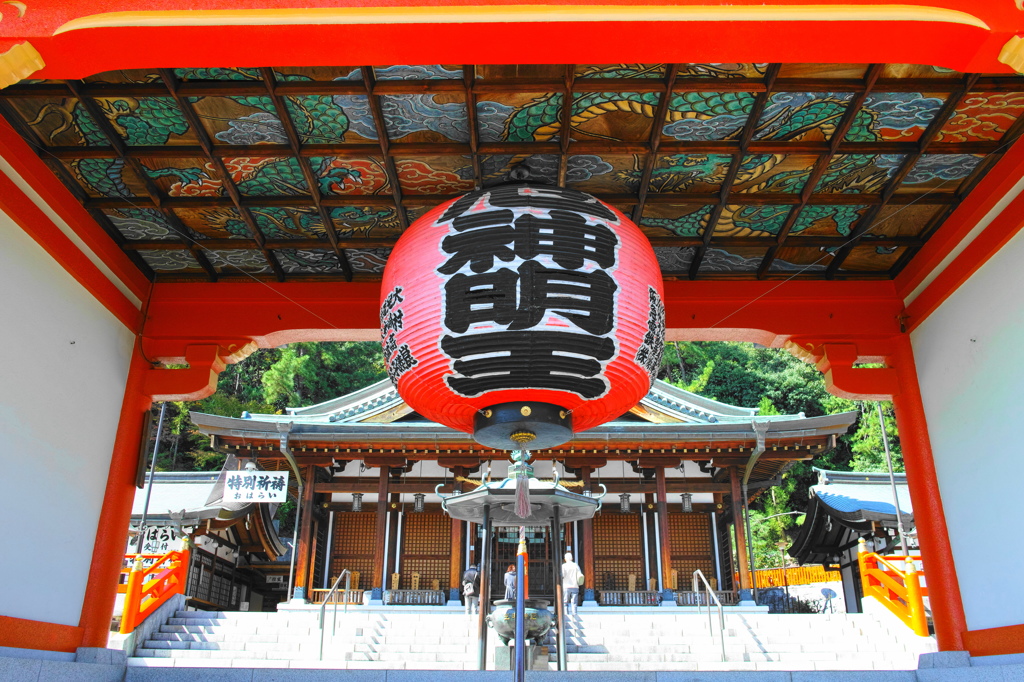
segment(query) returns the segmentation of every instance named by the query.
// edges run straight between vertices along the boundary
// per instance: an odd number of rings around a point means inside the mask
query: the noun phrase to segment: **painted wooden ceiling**
[[[444,65],[167,69],[107,72],[77,81],[25,81],[0,92],[0,111],[144,273],[157,281],[379,279],[392,245],[408,225],[438,203],[479,186],[499,184],[524,171],[532,182],[558,184],[594,194],[634,218],[651,240],[666,278],[716,279],[889,279],[896,275],[1024,130],[1024,77],[965,74],[935,67],[896,64],[616,64],[608,65]]]

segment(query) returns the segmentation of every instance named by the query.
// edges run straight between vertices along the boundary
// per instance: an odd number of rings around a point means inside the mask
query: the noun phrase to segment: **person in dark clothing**
[[[476,564],[471,564],[462,577],[462,582],[463,594],[465,601],[465,611],[468,616],[479,612],[480,576]]]
[[[504,577],[505,593],[505,600],[512,600],[516,599],[516,593],[517,577],[516,570],[514,565],[509,565]]]

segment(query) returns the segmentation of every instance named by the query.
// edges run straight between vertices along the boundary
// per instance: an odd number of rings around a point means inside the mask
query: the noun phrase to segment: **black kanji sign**
[[[439,220],[450,223],[449,233],[441,242],[441,251],[449,257],[436,270],[445,276],[443,326],[450,334],[441,338],[441,351],[452,359],[454,374],[445,378],[449,386],[460,395],[473,396],[492,390],[529,388],[571,391],[590,400],[604,395],[609,387],[602,373],[605,364],[615,356],[617,345],[614,335],[617,285],[611,273],[616,268],[619,239],[610,225],[619,222],[613,211],[588,195],[571,190],[547,187],[507,186],[470,194],[456,201]]]

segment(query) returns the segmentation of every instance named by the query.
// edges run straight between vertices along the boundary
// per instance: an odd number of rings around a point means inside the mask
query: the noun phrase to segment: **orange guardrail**
[[[795,586],[827,582],[837,582],[841,580],[840,571],[827,571],[820,565],[805,566],[769,569],[759,569],[754,572],[756,587],[760,589],[772,587]],[[737,581],[739,574],[735,574]]]
[[[164,555],[126,555],[126,559],[130,559],[133,564],[123,588],[125,596],[120,633],[129,634],[162,604],[175,594],[184,593],[186,583],[190,551],[186,548],[180,551],[171,551]],[[156,558],[155,562],[147,568],[143,566],[147,558]]]
[[[923,599],[927,594],[927,588],[921,584],[922,573],[917,570],[921,555],[897,556],[883,556],[866,551],[866,544],[862,538],[859,543],[858,558],[863,593],[865,597],[874,597],[909,627],[916,635],[929,636],[926,612]],[[897,563],[903,563],[903,568],[897,567]]]

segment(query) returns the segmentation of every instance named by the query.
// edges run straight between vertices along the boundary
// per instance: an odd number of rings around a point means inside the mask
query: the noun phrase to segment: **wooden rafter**
[[[362,67],[363,82],[371,113],[377,133],[381,153],[383,153],[385,169],[391,189],[391,193],[396,213],[403,231],[408,228],[409,223],[402,197],[403,193],[396,168],[394,157],[390,152],[390,138],[381,106],[380,97],[375,90],[376,80],[373,67]]]
[[[465,96],[470,149],[474,180],[474,189],[481,189],[483,182],[483,176],[480,159],[479,150],[480,145],[478,123],[477,125],[476,96],[474,92],[475,74],[475,65],[462,65]]]
[[[746,122],[740,134],[738,147],[733,156],[728,172],[723,180],[719,196],[719,201],[712,210],[707,220],[703,235],[703,242],[694,252],[689,269],[689,279],[696,279],[704,256],[709,246],[725,205],[729,202],[735,180],[744,157],[750,152],[748,148],[756,129],[757,124],[771,94],[781,66],[780,64],[772,64],[766,69],[765,80],[765,90],[757,94]]]
[[[641,221],[649,189],[650,180],[654,169],[657,163],[657,158],[662,136],[662,131],[665,125],[668,108],[679,69],[679,64],[669,64],[667,68],[664,83],[664,91],[661,95],[658,106],[656,109],[648,142],[648,153],[638,186],[637,199],[632,218],[635,223],[639,225]]]
[[[559,163],[557,177],[557,183],[561,188],[566,186],[570,145],[572,140],[572,110],[574,95],[575,73],[575,64],[566,64],[565,69],[563,87],[564,91],[560,115],[559,138]]]
[[[339,246],[337,233],[328,210],[323,206],[318,180],[312,169],[310,159],[301,155],[302,144],[298,136],[294,123],[282,98],[276,91],[276,82],[271,68],[261,68],[260,72],[278,118],[284,129],[291,153],[299,167],[307,184],[310,199],[321,220],[330,243],[346,281],[351,281],[353,273],[345,253]]]
[[[203,153],[220,177],[222,186],[227,194],[233,208],[237,211],[252,234],[256,249],[260,250],[280,282],[285,280],[284,273],[274,254],[265,246],[263,236],[254,218],[248,208],[243,205],[242,198],[233,179],[222,158],[214,156],[212,152],[214,145],[197,114],[191,101],[187,98],[182,96],[178,90],[179,82],[171,69],[161,69],[161,76],[166,89],[174,99],[200,144]]]

